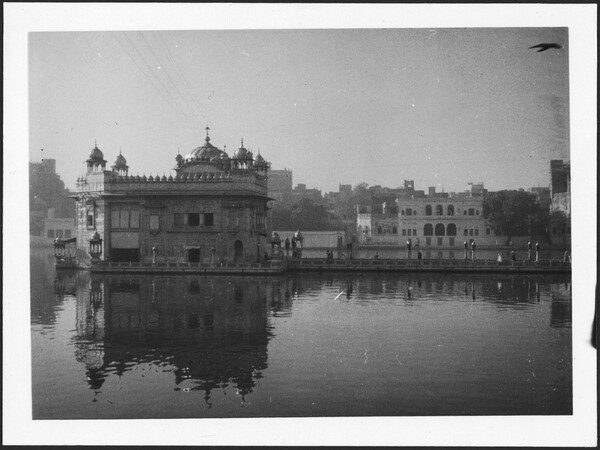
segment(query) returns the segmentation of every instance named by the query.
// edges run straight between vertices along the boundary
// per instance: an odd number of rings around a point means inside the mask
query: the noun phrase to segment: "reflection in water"
[[[55,354],[56,366],[65,366],[64,377],[57,386],[57,370],[38,374],[34,381],[34,418],[89,417],[202,417],[336,415],[537,414],[570,413],[570,366],[571,284],[568,277],[502,275],[353,273],[323,274],[291,273],[275,277],[90,275],[86,272],[55,272],[32,258],[32,322],[34,331],[61,327],[68,343]],[[52,388],[61,399],[59,407],[39,393]],[[104,404],[122,399],[129,409],[102,409]],[[36,340],[33,357],[43,351],[48,341]],[[81,411],[84,395],[95,408]],[[184,397],[186,392],[197,392],[196,404]],[[149,381],[147,367],[159,375]],[[144,409],[135,402],[147,402]]]

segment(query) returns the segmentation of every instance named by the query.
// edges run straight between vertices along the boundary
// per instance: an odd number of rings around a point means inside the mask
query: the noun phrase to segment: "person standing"
[[[407,251],[407,259],[410,259],[411,257],[411,241],[409,240],[406,241]]]
[[[474,257],[476,245],[474,241],[471,244],[471,256],[472,261],[474,261]]]
[[[289,238],[287,236],[284,242],[284,246],[286,251],[286,257],[288,257],[289,256],[290,242]]]
[[[469,260],[468,259],[468,246],[467,241],[464,241],[465,258],[465,261]]]
[[[539,262],[539,249],[540,251],[539,241],[536,241],[535,248],[535,261],[538,262]]]
[[[531,261],[531,248],[532,250],[531,240],[529,240],[527,244],[528,248],[528,261]]]

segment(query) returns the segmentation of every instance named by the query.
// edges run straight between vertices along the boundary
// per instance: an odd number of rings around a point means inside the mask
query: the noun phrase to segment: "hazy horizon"
[[[96,140],[109,168],[121,150],[134,174],[170,174],[178,152],[184,155],[204,142],[206,125],[210,127],[211,143],[231,154],[243,137],[245,146],[272,163],[272,169],[291,169],[294,183],[328,192],[338,190],[338,185],[365,183],[396,188],[406,179],[414,180],[418,191],[435,185],[438,191],[462,192],[469,182],[483,182],[488,190],[515,189],[549,185],[549,160],[569,158],[568,28],[454,28],[450,29],[385,29],[69,32],[29,33],[30,162],[53,157],[57,162],[57,172],[71,190]],[[528,47],[544,42],[558,42],[563,48],[539,52]]]

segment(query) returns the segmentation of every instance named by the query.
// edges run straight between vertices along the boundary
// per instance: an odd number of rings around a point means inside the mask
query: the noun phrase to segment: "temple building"
[[[242,144],[230,157],[227,153],[211,144],[207,126],[205,143],[185,156],[177,154],[175,174],[158,176],[131,176],[125,157],[120,153],[109,171],[103,153],[96,145],[91,151],[86,162],[87,172],[76,180],[77,235],[77,247],[82,251],[90,251],[92,258],[117,262],[229,262],[256,261],[269,246],[267,240],[267,223],[268,207],[267,180],[270,164],[259,154],[255,156]]]

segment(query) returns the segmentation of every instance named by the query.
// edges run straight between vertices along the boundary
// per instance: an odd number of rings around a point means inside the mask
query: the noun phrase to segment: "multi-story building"
[[[289,206],[292,204],[293,176],[292,171],[287,169],[281,170],[270,170],[268,180],[268,195],[277,202]]]
[[[494,233],[483,218],[483,197],[478,193],[482,191],[478,186],[474,192],[456,194],[436,193],[434,188],[429,188],[429,196],[399,196],[395,198],[373,198],[373,205],[358,207],[357,232],[361,243],[403,245],[409,241],[413,247],[428,247],[451,248],[462,246],[463,241],[471,242],[475,240],[482,245],[489,245],[495,242],[496,238]]]
[[[550,160],[551,180],[551,193],[550,218],[549,231],[552,242],[560,245],[569,246],[571,239],[571,218],[570,163],[559,160]]]
[[[155,261],[199,262],[257,260],[267,247],[267,180],[269,165],[260,154],[254,158],[252,153],[241,145],[230,158],[227,153],[211,144],[208,129],[205,143],[184,157],[178,154],[176,158],[175,176],[130,176],[125,158],[119,153],[111,170],[107,170],[103,154],[95,145],[87,160],[87,173],[77,179],[75,198],[77,213],[77,246],[85,251],[91,237],[95,240],[101,239],[101,259],[113,261]]]

